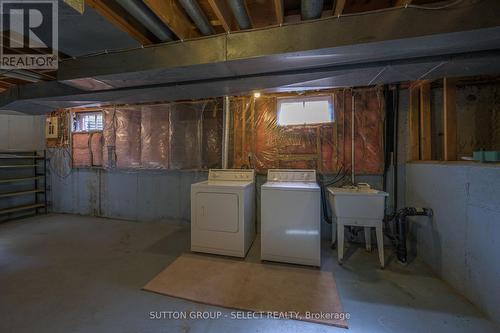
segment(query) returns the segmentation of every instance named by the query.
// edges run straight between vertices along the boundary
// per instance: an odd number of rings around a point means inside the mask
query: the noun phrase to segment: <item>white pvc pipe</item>
[[[228,159],[229,141],[230,119],[230,100],[228,96],[224,96],[223,107],[223,140],[222,161],[222,167],[225,169],[229,168],[228,167]]]
[[[352,105],[351,118],[352,116],[351,123],[351,157],[352,161],[351,165],[352,169],[351,178],[352,185],[355,185],[355,94],[356,93],[352,92]]]

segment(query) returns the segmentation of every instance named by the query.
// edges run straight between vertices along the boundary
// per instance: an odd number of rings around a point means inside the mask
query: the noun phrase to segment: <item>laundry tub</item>
[[[332,225],[332,244],[337,240],[338,254],[339,263],[342,263],[344,246],[344,226],[355,226],[364,227],[366,247],[370,252],[371,248],[371,227],[376,228],[377,244],[381,266],[384,267],[383,240],[383,223],[385,208],[385,199],[389,193],[372,189],[367,185],[339,188],[333,187],[328,187],[329,201],[332,212],[333,218],[336,225]]]

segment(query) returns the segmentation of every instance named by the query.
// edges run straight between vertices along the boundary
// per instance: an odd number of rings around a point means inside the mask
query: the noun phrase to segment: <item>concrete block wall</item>
[[[500,205],[500,166],[467,162],[428,162],[406,163],[409,142],[408,133],[408,115],[409,95],[407,90],[402,90],[400,94],[399,127],[398,206],[428,207],[433,209],[434,215],[432,219],[422,217],[410,219],[410,244],[417,257],[429,265],[435,273],[475,304],[494,320],[500,324],[500,289],[497,284],[500,279]],[[457,108],[460,113],[467,107],[465,101],[470,93],[470,87],[457,90]],[[433,92],[431,101],[433,110],[442,110],[442,91],[437,89]],[[483,94],[495,91],[490,89],[483,89]],[[443,152],[437,152],[438,157]]]
[[[142,171],[138,172],[116,171],[110,171],[97,169],[74,169],[64,178],[52,175],[52,188],[51,199],[53,212],[78,214],[141,221],[170,221],[175,220],[187,222],[190,220],[190,185],[207,179],[207,172],[199,171]]]
[[[414,206],[429,207],[433,209],[434,215],[432,219],[422,217],[413,219],[411,223],[411,234],[416,246],[417,255],[429,265],[441,277],[467,298],[477,305],[493,319],[500,322],[500,199],[500,166],[417,163],[408,163],[407,168],[406,191],[407,205]]]

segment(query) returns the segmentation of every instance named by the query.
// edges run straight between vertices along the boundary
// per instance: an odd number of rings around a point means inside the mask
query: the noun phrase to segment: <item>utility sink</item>
[[[328,187],[329,201],[334,218],[373,219],[381,220],[384,218],[385,206],[385,199],[388,195],[388,193],[373,189],[366,185],[357,186],[343,187],[339,188],[335,187]]]
[[[385,265],[383,245],[383,223],[385,208],[385,199],[389,193],[372,189],[367,183],[363,183],[356,186],[351,186],[338,188],[334,187],[328,187],[329,201],[332,211],[334,224],[332,226],[332,244],[338,242],[337,250],[339,263],[342,264],[343,260],[344,246],[344,226],[355,226],[364,228],[366,248],[371,252],[371,228],[375,228],[378,247],[379,258],[382,269]]]

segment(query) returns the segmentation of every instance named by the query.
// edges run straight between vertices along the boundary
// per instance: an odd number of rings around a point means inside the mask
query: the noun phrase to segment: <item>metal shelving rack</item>
[[[42,210],[46,215],[47,211],[47,162],[46,153],[44,149],[42,156],[35,151],[0,151],[0,217],[2,221],[8,220],[24,212],[32,212],[38,215]],[[22,203],[20,204],[14,203],[17,201]]]

